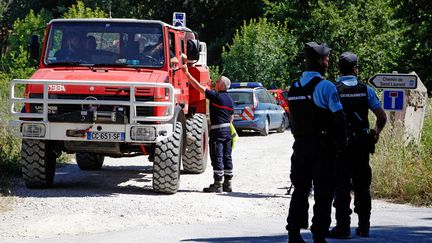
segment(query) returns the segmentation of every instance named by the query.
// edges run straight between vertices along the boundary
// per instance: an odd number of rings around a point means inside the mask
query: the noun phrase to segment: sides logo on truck
[[[50,92],[65,92],[66,90],[64,85],[48,85],[48,88]]]

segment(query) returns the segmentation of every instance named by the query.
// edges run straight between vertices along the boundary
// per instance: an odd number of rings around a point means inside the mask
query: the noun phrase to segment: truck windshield
[[[64,65],[71,66],[75,65],[92,66],[120,66],[119,64],[136,67],[160,67],[164,65],[165,61],[163,38],[162,25],[157,23],[102,22],[101,22],[53,22],[48,37],[44,59],[44,64],[53,66]]]

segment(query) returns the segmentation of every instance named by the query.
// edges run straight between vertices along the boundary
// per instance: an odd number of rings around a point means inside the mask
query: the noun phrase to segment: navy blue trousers
[[[300,232],[300,228],[308,228],[308,210],[309,206],[308,199],[313,182],[314,194],[314,199],[313,214],[311,230],[314,238],[326,237],[331,221],[331,207],[333,198],[335,174],[334,168],[335,162],[336,150],[332,145],[332,140],[328,138],[323,138],[319,136],[311,136],[296,138],[293,147],[293,154],[291,158],[291,181],[294,186],[294,190],[291,199],[286,229],[293,232]]]
[[[209,143],[210,149],[210,154],[214,175],[215,180],[221,181],[223,177],[229,180],[233,177],[233,166],[231,154],[232,154],[232,143],[231,130],[228,128],[224,128],[220,129],[210,130],[210,139]]]
[[[371,211],[371,197],[370,188],[372,177],[372,172],[369,163],[369,153],[367,145],[369,141],[366,137],[359,137],[351,140],[350,144],[342,153],[338,160],[337,169],[336,193],[333,205],[336,210],[336,217],[337,225],[344,227],[350,227],[350,216],[352,212],[350,208],[351,196],[351,190],[354,190],[354,211],[358,214],[360,227],[369,228],[369,223]]]

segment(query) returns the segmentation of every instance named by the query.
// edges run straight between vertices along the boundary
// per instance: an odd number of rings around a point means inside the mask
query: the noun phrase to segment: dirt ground
[[[155,234],[162,229],[171,231],[172,242],[177,242],[182,232],[185,238],[189,237],[186,232],[193,234],[192,229],[213,225],[217,222],[226,225],[237,224],[251,218],[256,219],[266,219],[269,225],[277,219],[276,226],[271,229],[283,235],[278,239],[282,242],[286,242],[285,219],[288,211],[290,196],[286,194],[289,181],[290,158],[293,139],[289,131],[284,133],[273,133],[266,137],[253,134],[240,137],[233,152],[234,166],[233,193],[211,194],[202,193],[202,189],[212,181],[212,170],[209,162],[206,172],[199,175],[182,174],[179,191],[173,195],[160,195],[152,192],[152,164],[144,157],[117,159],[108,158],[101,171],[80,171],[75,163],[58,165],[53,189],[29,190],[20,182],[12,197],[0,197],[0,242],[17,242],[40,239],[42,243],[50,238],[62,242],[65,237],[72,237],[68,242],[76,242],[75,237],[84,237],[97,233],[104,233],[105,237],[113,242],[120,242],[128,235],[130,242],[141,242],[146,236],[141,235],[133,241],[136,234],[133,230]],[[372,215],[373,230],[377,238],[371,238],[370,241],[395,241],[400,238],[404,242],[432,240],[428,232],[432,232],[428,225],[431,209],[417,208],[407,205],[394,204],[374,199]],[[260,234],[254,228],[262,229],[256,226],[243,229],[242,234],[249,235]],[[208,229],[206,235],[220,236],[221,232],[214,232]],[[352,225],[355,226],[357,217],[353,217]],[[161,237],[167,237],[164,233],[160,232]],[[182,229],[190,229],[183,233]],[[311,206],[314,201],[310,199]]]
[[[57,170],[53,189],[29,190],[21,182],[13,197],[0,198],[0,240],[26,239],[43,238],[90,233],[119,231],[134,227],[142,227],[162,225],[209,223],[218,221],[233,220],[247,216],[268,217],[287,214],[289,196],[285,195],[288,182],[292,137],[288,131],[282,134],[273,133],[264,138],[255,134],[242,136],[237,143],[233,153],[235,177],[233,181],[234,193],[206,194],[200,191],[212,181],[212,169],[209,161],[206,173],[198,175],[182,174],[179,191],[173,195],[157,195],[152,190],[152,164],[144,157],[117,159],[107,158],[102,171],[80,171],[75,164],[59,165]]]

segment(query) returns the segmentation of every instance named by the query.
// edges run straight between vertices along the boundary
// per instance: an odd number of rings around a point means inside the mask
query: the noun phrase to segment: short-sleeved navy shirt
[[[234,108],[233,102],[231,98],[226,91],[221,91],[219,92],[207,89],[206,88],[205,94],[207,99],[209,99],[210,103],[210,117],[211,123],[212,125],[216,125],[226,123],[230,123],[230,118],[232,114],[233,116],[234,111],[233,106]]]

